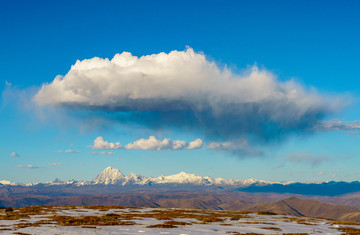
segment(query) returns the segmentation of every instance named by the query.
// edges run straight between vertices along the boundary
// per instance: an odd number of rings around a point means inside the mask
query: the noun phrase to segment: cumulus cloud
[[[50,163],[49,166],[62,166],[62,164],[60,163]]]
[[[22,165],[18,165],[17,168],[21,168],[34,169],[40,168],[40,167],[29,164],[29,165],[24,166]]]
[[[95,149],[120,149],[122,148],[122,144],[121,146],[120,142],[113,143],[106,141],[104,141],[103,137],[99,136],[94,141],[93,146],[87,146]]]
[[[165,140],[159,140],[154,136],[149,136],[148,140],[143,138],[128,144],[125,147],[125,149],[133,149],[154,150],[175,150],[190,149],[194,149],[201,148],[202,146],[202,141],[201,139],[197,139],[189,143],[185,142],[187,141],[177,140],[172,141],[168,138],[163,139]]]
[[[79,151],[75,150],[66,150],[62,151],[64,150],[60,150],[56,152],[61,153],[79,153]]]
[[[188,144],[187,149],[197,149],[202,148],[203,144],[203,141],[202,140],[198,138],[199,139],[197,139],[193,141]]]
[[[11,157],[19,157],[20,155],[15,152],[12,152],[11,155]]]
[[[287,160],[290,161],[298,163],[302,163],[309,164],[312,166],[317,166],[325,162],[330,160],[328,157],[320,155],[316,155],[311,153],[307,151],[300,151],[302,152],[295,153],[288,155]]]
[[[221,68],[215,63],[207,59],[205,55],[189,48],[184,51],[175,51],[137,57],[128,52],[117,54],[111,59],[94,58],[76,62],[65,76],[58,75],[51,83],[44,84],[32,99],[38,104],[67,108],[71,110],[89,110],[92,114],[126,123],[132,123],[155,129],[176,127],[182,130],[195,130],[200,131],[208,138],[214,140],[228,141],[232,139],[249,138],[255,142],[277,140],[289,134],[313,130],[322,118],[337,109],[339,102],[332,98],[320,95],[313,89],[307,89],[292,80],[283,82],[277,80],[275,75],[264,69],[259,69],[255,66],[240,74],[235,73],[226,68]],[[177,147],[182,148],[183,143],[179,142]]]

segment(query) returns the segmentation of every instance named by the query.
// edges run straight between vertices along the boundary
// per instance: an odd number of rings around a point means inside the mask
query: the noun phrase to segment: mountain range
[[[125,176],[117,169],[111,167],[107,167],[94,179],[91,181],[79,181],[73,180],[63,181],[56,179],[51,182],[37,183],[23,184],[11,182],[12,181],[2,180],[0,181],[0,185],[10,185],[33,186],[41,184],[46,185],[78,185],[76,186],[101,184],[108,185],[119,185],[123,186],[128,185],[142,185],[165,184],[182,184],[205,185],[230,186],[247,186],[255,184],[258,185],[266,185],[275,183],[284,185],[288,183],[275,182],[260,180],[253,179],[243,180],[227,180],[220,178],[214,179],[208,176],[204,177],[193,174],[182,172],[174,175],[154,177],[147,177],[131,173],[127,176]]]
[[[360,192],[360,181],[348,182],[338,182],[334,181],[316,182],[303,183],[297,182],[275,182],[255,179],[239,180],[227,179],[218,178],[214,179],[208,176],[203,177],[198,175],[181,172],[174,175],[154,177],[147,177],[131,173],[126,177],[117,169],[110,167],[106,167],[97,177],[90,181],[82,181],[72,180],[64,181],[57,179],[51,182],[23,184],[13,182],[5,180],[0,180],[0,196],[1,194],[1,187],[10,187],[14,188],[19,187],[37,188],[41,187],[44,188],[52,186],[51,188],[56,191],[54,186],[72,188],[77,192],[83,192],[83,194],[89,194],[87,188],[91,188],[94,192],[98,191],[94,188],[103,188],[107,191],[113,193],[134,190],[157,190],[162,189],[168,191],[177,191],[181,190],[192,191],[202,190],[209,191],[239,191],[253,193],[286,193],[313,196],[337,196],[352,193]],[[83,187],[74,187],[72,186],[85,186]]]

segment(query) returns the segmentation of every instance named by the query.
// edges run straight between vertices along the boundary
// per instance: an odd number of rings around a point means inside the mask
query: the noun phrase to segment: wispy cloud
[[[108,151],[104,151],[102,152],[90,152],[90,154],[95,155],[100,155],[98,154],[105,155],[112,155],[115,153],[113,152]]]
[[[168,138],[166,138],[162,140],[157,139],[155,136],[149,136],[149,138],[147,139],[142,138],[126,145],[124,149],[132,149],[153,150],[173,150],[192,149],[196,149],[201,148],[203,143],[201,139],[197,139],[189,143],[185,141],[181,140],[172,140]]]
[[[62,164],[60,163],[50,163],[49,166],[62,166]]]
[[[11,157],[19,157],[20,155],[15,152],[12,152],[11,155]]]
[[[75,150],[66,150],[62,151],[64,150],[60,150],[56,152],[61,153],[79,153],[79,151]]]
[[[94,141],[92,146],[87,146],[95,149],[121,149],[122,147],[123,146],[119,143],[121,142],[112,143],[104,140],[102,136],[98,136]]]
[[[251,147],[248,142],[244,139],[239,140],[230,142],[212,142],[207,145],[207,149],[222,151],[229,151],[237,155],[244,155],[259,156],[263,154],[263,152],[257,149]]]
[[[113,155],[114,153],[115,152],[104,151],[100,153],[103,155]]]
[[[301,163],[308,164],[314,167],[319,165],[330,160],[329,157],[325,157],[327,156],[313,154],[307,151],[300,151],[302,152],[294,153],[293,153],[287,156],[287,160],[293,162],[297,163]]]
[[[272,169],[279,169],[284,167],[286,165],[282,164],[280,164],[275,167]]]
[[[337,130],[350,131],[356,131],[360,130],[360,122],[359,120],[351,121],[344,121],[337,119],[332,119],[334,120],[324,121],[318,122],[317,129],[325,131]]]
[[[40,167],[29,164],[29,165],[24,166],[22,165],[18,165],[17,168],[21,168],[34,169],[40,168]]]

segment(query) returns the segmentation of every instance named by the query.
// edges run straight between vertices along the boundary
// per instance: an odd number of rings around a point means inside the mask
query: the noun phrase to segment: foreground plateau
[[[55,206],[51,207],[35,206],[37,207],[4,208],[0,210],[0,232],[4,234],[181,234],[185,235],[190,234],[360,234],[360,223],[352,222],[343,222],[336,220],[289,215],[281,215],[269,212],[257,212],[218,210],[165,208],[105,206],[83,207],[78,206],[64,207]]]

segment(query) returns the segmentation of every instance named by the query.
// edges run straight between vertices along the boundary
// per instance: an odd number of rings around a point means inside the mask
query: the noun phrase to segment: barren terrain
[[[144,234],[257,234],[360,234],[360,223],[291,215],[280,215],[270,212],[257,212],[199,209],[188,209],[137,207],[103,206],[84,207],[80,206],[36,206],[32,207],[12,208],[0,209],[0,232],[4,234]]]

